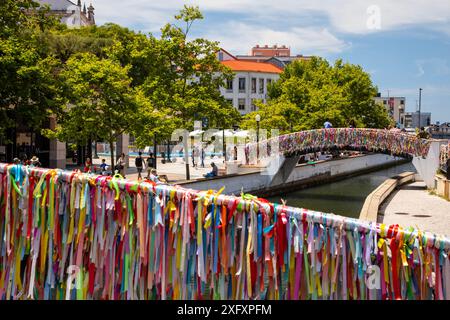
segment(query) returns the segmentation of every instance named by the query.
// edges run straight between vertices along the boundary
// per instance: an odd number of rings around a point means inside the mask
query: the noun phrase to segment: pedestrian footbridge
[[[278,185],[286,181],[298,162],[302,154],[321,151],[344,150],[355,150],[386,153],[391,155],[413,159],[413,163],[422,179],[426,182],[428,187],[432,187],[434,183],[434,176],[440,164],[440,146],[448,142],[445,140],[421,139],[413,135],[397,131],[378,129],[350,128],[332,128],[328,129],[318,129],[298,132],[275,137],[256,143],[251,144],[246,147],[246,152],[254,162],[264,161],[267,165],[265,174],[273,176],[271,185]]]

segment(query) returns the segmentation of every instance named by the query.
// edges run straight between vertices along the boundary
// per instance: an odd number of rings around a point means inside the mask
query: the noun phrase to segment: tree
[[[162,28],[160,40],[150,35],[148,40],[151,45],[140,48],[136,45],[132,55],[133,60],[147,61],[146,70],[150,70],[141,87],[151,100],[154,107],[166,113],[172,124],[188,129],[193,127],[193,120],[200,120],[205,117],[209,119],[210,126],[224,126],[236,124],[240,116],[236,109],[229,105],[221,95],[219,89],[224,83],[225,79],[233,77],[231,71],[218,61],[216,54],[219,50],[218,43],[202,39],[188,40],[190,30],[195,22],[203,17],[198,7],[185,7],[175,16],[176,20],[185,24],[184,28],[176,25],[168,24]],[[152,131],[143,132],[147,137],[140,137],[142,141],[153,139]]]
[[[383,107],[376,104],[373,99],[378,90],[372,83],[369,75],[361,67],[337,60],[334,65],[330,65],[325,59],[314,57],[309,61],[295,61],[288,65],[280,76],[280,80],[272,84],[269,88],[269,100],[266,106],[261,105],[259,110],[246,116],[243,123],[243,127],[254,127],[254,117],[258,112],[261,116],[261,128],[272,128],[276,125],[284,133],[302,130],[307,130],[322,127],[324,122],[328,120],[336,127],[347,126],[351,124],[361,127],[383,128],[389,126],[392,121]]]
[[[122,67],[118,62],[111,59],[101,59],[91,53],[83,53],[72,56],[68,61],[60,76],[64,86],[64,95],[66,99],[64,106],[57,116],[58,126],[55,131],[46,130],[47,136],[56,138],[62,141],[74,141],[84,145],[91,137],[95,136],[109,143],[111,150],[111,166],[114,167],[114,143],[120,134],[138,132],[143,129],[142,122],[152,123],[154,115],[150,101],[144,96],[143,92],[131,86],[131,80],[128,74],[130,67]]]
[[[0,4],[0,78],[1,84],[0,89],[0,137],[4,137],[8,128],[15,127],[18,122],[33,128],[40,128],[43,123],[58,105],[57,100],[59,94],[56,73],[60,63],[51,56],[42,55],[40,49],[39,35],[42,31],[55,25],[54,19],[46,16],[47,9],[40,9],[36,2],[27,0],[19,1],[4,0]]]
[[[280,135],[295,131],[302,130],[297,126],[293,124],[297,121],[295,120],[302,115],[300,109],[293,103],[287,100],[281,99],[269,104],[265,104],[258,100],[255,104],[259,111],[250,113],[244,116],[243,121],[242,128],[247,129],[256,128],[255,114],[260,114],[261,117],[260,126],[270,132],[270,130],[275,129],[279,130]]]

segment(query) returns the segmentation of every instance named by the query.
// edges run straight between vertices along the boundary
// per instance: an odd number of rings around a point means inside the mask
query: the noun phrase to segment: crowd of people
[[[126,176],[127,159],[125,153],[122,153],[117,160],[113,171],[110,165],[107,164],[106,159],[101,159],[101,163],[98,167],[94,166],[92,160],[88,157],[85,161],[83,169],[83,172],[88,173],[98,173],[102,175],[109,176],[119,175],[125,178]],[[138,176],[138,180],[143,180],[143,173],[145,170],[146,174],[145,179],[150,180],[156,183],[161,183],[165,182],[159,177],[155,168],[155,158],[152,152],[145,160],[141,152],[140,151],[135,159],[135,166],[137,170]]]
[[[26,158],[28,157],[23,157],[22,160],[18,158],[14,158],[13,161],[14,164],[19,164],[26,165],[32,167],[39,167],[41,166],[41,162],[40,162],[38,157],[36,156],[34,156],[29,159]]]

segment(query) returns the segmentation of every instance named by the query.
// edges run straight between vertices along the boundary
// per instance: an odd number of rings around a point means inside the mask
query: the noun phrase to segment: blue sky
[[[373,81],[383,95],[398,96],[406,96],[407,111],[415,111],[419,88],[423,88],[422,97],[422,111],[432,112],[432,121],[450,121],[450,0],[323,0],[319,1],[303,0],[187,0],[93,0],[97,23],[114,22],[142,32],[150,32],[157,35],[161,26],[168,22],[173,22],[173,16],[185,4],[198,5],[206,18],[193,27],[193,36],[203,37],[220,42],[222,47],[234,54],[247,54],[255,44],[286,45],[290,47],[293,54],[318,55],[326,58],[331,62],[339,58],[354,64],[359,64],[372,75]]]

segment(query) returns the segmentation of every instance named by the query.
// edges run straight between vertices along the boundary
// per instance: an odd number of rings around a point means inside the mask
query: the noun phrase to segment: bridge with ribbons
[[[390,226],[276,204],[248,194],[229,196],[215,190],[201,191],[143,181],[139,182],[112,177],[50,169],[33,168],[17,165],[0,164],[0,299],[10,299],[235,299],[389,300],[393,299],[436,300],[450,299],[450,238],[396,225]],[[397,144],[399,152],[406,149],[418,156],[427,155],[428,143],[421,141],[407,147]]]
[[[413,163],[419,174],[429,187],[433,187],[435,174],[440,165],[441,151],[440,147],[449,142],[445,140],[422,139],[410,134],[382,129],[346,128],[329,128],[304,131],[278,136],[256,143],[249,144],[246,148],[246,153],[252,155],[254,161],[266,160],[269,164],[267,174],[273,176],[271,184],[279,184],[285,182],[298,162],[302,154],[321,151],[346,150],[368,151],[378,153],[384,153],[400,157],[413,159]]]

